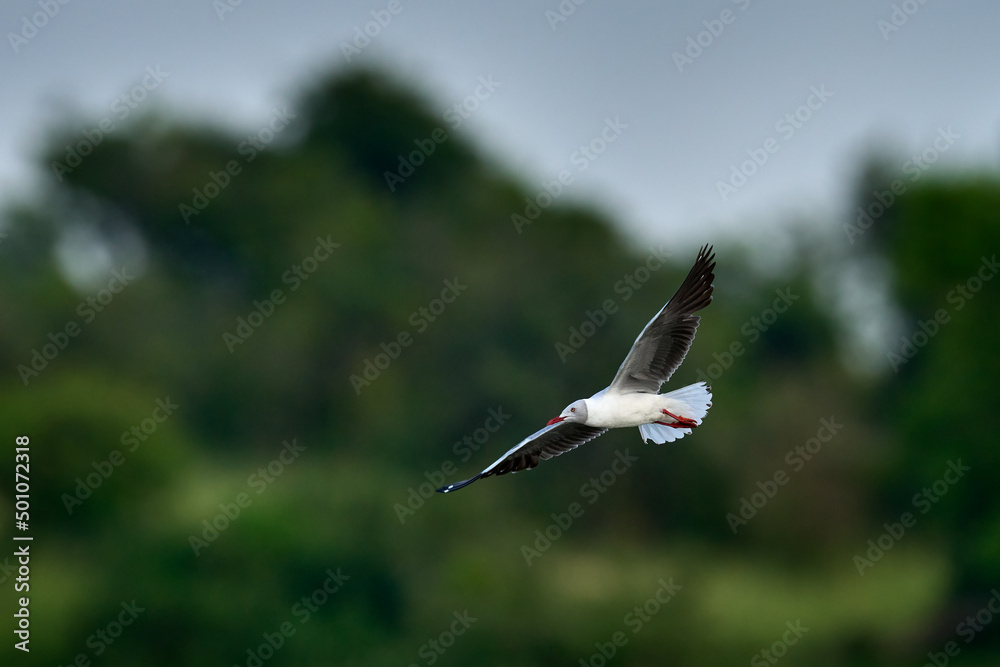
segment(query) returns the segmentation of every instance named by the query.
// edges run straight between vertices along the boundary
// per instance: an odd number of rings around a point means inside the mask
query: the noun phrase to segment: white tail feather
[[[644,442],[652,441],[657,444],[662,444],[673,441],[691,433],[691,428],[679,429],[654,423],[649,424],[644,424],[639,426],[640,434]]]
[[[700,425],[711,406],[712,395],[708,386],[703,382],[699,382],[662,395],[664,397],[683,404],[679,416],[690,418]],[[672,442],[691,433],[691,428],[678,429],[660,424],[652,423],[639,426],[640,434],[644,441],[652,441],[657,444]]]

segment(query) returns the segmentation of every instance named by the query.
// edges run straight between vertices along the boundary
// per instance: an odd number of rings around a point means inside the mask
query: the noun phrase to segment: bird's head
[[[587,405],[585,399],[581,399],[572,403],[565,408],[559,416],[549,420],[547,426],[564,421],[585,423],[588,417]]]

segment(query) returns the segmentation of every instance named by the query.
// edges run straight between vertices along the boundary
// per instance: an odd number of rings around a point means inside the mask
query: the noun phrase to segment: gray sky
[[[41,174],[32,160],[44,131],[66,112],[84,112],[94,128],[106,116],[117,123],[123,100],[151,69],[167,73],[146,92],[136,110],[161,109],[253,130],[265,124],[274,105],[290,101],[315,75],[349,65],[341,48],[368,24],[374,35],[353,62],[381,63],[424,92],[441,112],[475,92],[481,76],[499,83],[460,127],[533,188],[567,168],[575,175],[563,198],[594,202],[610,212],[637,240],[698,244],[728,233],[774,237],[781,224],[803,215],[846,216],[850,189],[860,158],[877,145],[893,150],[905,178],[909,156],[932,148],[940,130],[950,128],[954,138],[931,169],[995,167],[1000,144],[998,66],[1000,5],[983,0],[933,1],[844,0],[835,3],[768,0],[714,0],[692,3],[612,2],[608,0],[474,3],[416,0],[345,2],[243,0],[220,16],[218,9],[239,0],[153,2],[10,0],[0,7],[3,122],[0,126],[0,196],[9,197],[36,186]],[[619,134],[591,161],[576,151],[600,137],[608,119],[618,119]],[[745,164],[749,177],[722,197],[718,185],[755,154],[762,165]],[[556,23],[560,6],[574,10]]]

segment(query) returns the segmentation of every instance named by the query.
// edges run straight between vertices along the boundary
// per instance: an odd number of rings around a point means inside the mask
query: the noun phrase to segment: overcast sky
[[[998,66],[1000,62],[1000,4],[983,0],[793,2],[778,0],[710,0],[687,3],[593,0],[479,2],[403,0],[364,2],[197,0],[131,2],[108,0],[9,0],[0,5],[3,122],[0,126],[0,196],[7,197],[35,187],[41,174],[34,159],[43,133],[68,111],[82,112],[94,128],[102,118],[117,119],[124,102],[253,130],[265,124],[275,104],[294,102],[297,92],[319,74],[349,66],[344,44],[355,46],[352,63],[379,63],[421,90],[441,112],[475,93],[481,77],[495,83],[460,128],[533,188],[565,169],[575,174],[564,198],[597,202],[637,239],[695,245],[725,232],[772,235],[777,224],[805,214],[836,220],[848,214],[848,197],[861,157],[877,146],[892,149],[902,177],[915,173],[910,154],[928,152],[938,169],[996,166],[1000,142]],[[934,141],[951,127],[945,151],[934,151]],[[610,144],[599,139],[609,121],[617,126]],[[142,102],[127,99],[146,76]],[[580,147],[591,144],[602,153],[581,158]],[[370,43],[354,38],[368,27]]]

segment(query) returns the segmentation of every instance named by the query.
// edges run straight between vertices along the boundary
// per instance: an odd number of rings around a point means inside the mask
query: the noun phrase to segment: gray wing
[[[657,393],[662,385],[683,361],[693,341],[700,319],[693,313],[707,306],[712,301],[715,262],[712,246],[706,245],[701,248],[694,265],[674,295],[660,311],[647,324],[639,335],[610,385],[607,389],[623,393]]]
[[[462,488],[481,478],[535,468],[541,460],[547,460],[577,447],[605,433],[609,429],[587,426],[580,422],[564,422],[548,425],[525,439],[507,452],[499,459],[473,478],[437,489],[440,493],[448,493]]]

